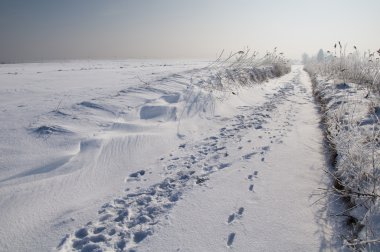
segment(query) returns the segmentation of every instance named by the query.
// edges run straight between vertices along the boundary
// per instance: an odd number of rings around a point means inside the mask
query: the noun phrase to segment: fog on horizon
[[[375,27],[380,23],[380,1],[328,0],[313,1],[297,0],[282,1],[278,0],[195,0],[191,1],[173,0],[113,0],[109,1],[99,0],[66,1],[52,0],[0,0],[0,62],[30,62],[48,60],[71,59],[177,58],[216,58],[221,51],[237,51],[247,46],[262,53],[277,46],[287,57],[299,59],[303,53],[314,54],[321,48],[329,50],[337,40],[350,48],[355,45],[362,51],[380,49],[380,35]]]

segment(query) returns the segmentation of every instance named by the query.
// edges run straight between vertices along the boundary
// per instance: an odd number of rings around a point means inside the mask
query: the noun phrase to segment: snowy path
[[[295,70],[294,79],[276,93],[261,107],[245,108],[232,125],[227,126],[227,132],[231,132],[234,136],[225,140],[223,134],[218,136],[229,156],[222,161],[231,164],[230,167],[208,177],[207,186],[197,187],[179,202],[170,215],[166,226],[161,227],[158,234],[147,240],[138,251],[304,251],[330,250],[325,242],[329,240],[329,231],[321,218],[324,214],[320,205],[310,205],[320,197],[312,197],[318,187],[324,187],[323,181],[324,157],[319,126],[319,118],[312,100],[309,80],[305,73],[299,68]],[[257,111],[262,111],[266,118],[264,122],[259,124],[261,130],[254,130],[246,127],[257,121],[258,115]]]
[[[230,118],[216,115],[210,124],[204,128],[201,139],[186,137],[177,148],[159,159],[156,166],[165,168],[161,174],[162,181],[145,188],[144,187],[132,192],[128,189],[124,196],[104,205],[100,211],[98,220],[89,223],[61,241],[60,250],[94,250],[102,248],[106,250],[169,251],[222,251],[231,249],[237,251],[315,251],[327,249],[325,242],[329,240],[329,229],[323,224],[323,208],[319,205],[310,205],[319,198],[312,197],[318,187],[324,186],[324,156],[322,146],[322,134],[319,128],[319,118],[312,98],[309,79],[301,67],[295,67],[290,74],[268,84],[264,89],[264,99],[257,99],[262,94],[257,90],[245,90],[244,103],[232,102],[238,105]],[[145,176],[145,169],[130,176],[137,179]]]
[[[310,205],[319,197],[312,197],[318,187],[324,187],[324,158],[319,120],[311,94],[311,82],[301,66],[294,66],[292,72],[282,77],[251,87],[231,90],[226,93],[210,92],[202,87],[202,81],[214,73],[202,68],[206,62],[173,62],[169,64],[159,62],[107,61],[100,62],[56,64],[12,65],[0,68],[0,76],[4,84],[0,88],[1,105],[0,164],[0,251],[226,251],[314,251],[327,249],[326,244],[330,239],[330,229],[324,222],[323,204]],[[136,76],[150,82],[144,85]]]

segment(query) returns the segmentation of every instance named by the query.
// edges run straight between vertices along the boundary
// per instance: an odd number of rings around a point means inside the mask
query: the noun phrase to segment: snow
[[[257,115],[257,106],[247,107],[240,112],[245,118],[237,123],[227,124],[227,130],[231,129],[237,134],[223,144],[230,155],[225,159],[232,160],[230,167],[209,176],[206,186],[196,187],[180,201],[168,217],[167,224],[161,226],[156,235],[148,238],[138,251],[224,251],[228,248],[238,251],[315,251],[332,249],[324,241],[330,239],[329,229],[320,218],[321,209],[311,205],[318,197],[312,195],[318,187],[324,186],[327,181],[323,181],[324,157],[319,126],[319,116],[312,100],[309,81],[304,73],[297,67],[291,75],[293,78],[279,86],[279,92],[272,96],[270,101],[258,108],[272,119],[262,123],[262,129],[252,131],[251,129],[233,130],[237,126],[248,126]]]
[[[221,251],[229,249],[239,251],[312,251],[328,249],[331,233],[330,228],[325,222],[324,203],[312,204],[319,198],[313,194],[326,183],[324,172],[325,163],[319,119],[311,94],[311,83],[301,66],[293,66],[291,73],[251,87],[229,87],[228,92],[209,90],[201,80],[212,76],[204,61],[79,61],[60,63],[0,65],[0,141],[0,251],[43,251],[56,250],[111,251],[127,249],[142,251]]]
[[[379,132],[379,117],[376,110],[379,108],[380,101],[376,93],[368,94],[368,90],[363,84],[347,83],[343,83],[329,80],[319,75],[315,75],[314,79],[315,83],[315,92],[322,104],[324,112],[325,129],[334,152],[334,176],[339,178],[340,187],[345,189],[340,192],[335,194],[341,197],[349,195],[349,200],[344,201],[343,209],[335,210],[334,215],[344,213],[345,218],[340,218],[341,223],[347,223],[354,219],[354,224],[348,225],[344,224],[339,232],[347,245],[355,244],[364,250],[378,250],[378,242],[375,241],[379,235],[379,223],[377,219],[379,206],[375,197],[369,199],[364,194],[376,194],[379,189],[377,185],[377,172],[380,162],[380,153],[378,141]],[[347,195],[343,192],[349,192]]]

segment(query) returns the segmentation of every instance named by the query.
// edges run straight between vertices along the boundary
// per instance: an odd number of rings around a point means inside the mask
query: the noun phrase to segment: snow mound
[[[177,107],[163,106],[146,105],[141,108],[140,113],[140,119],[148,120],[153,119],[157,120],[170,121],[175,121],[177,118]]]

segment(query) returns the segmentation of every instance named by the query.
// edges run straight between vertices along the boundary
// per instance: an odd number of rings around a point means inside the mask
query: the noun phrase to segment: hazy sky
[[[227,51],[236,51],[248,46],[261,52],[272,49],[276,46],[288,56],[299,59],[303,51],[313,55],[319,48],[330,49],[338,39],[351,48],[354,44],[363,50],[380,48],[380,0],[374,0],[201,0],[0,0],[0,61],[35,61],[57,59],[92,58],[213,58],[223,49]]]

